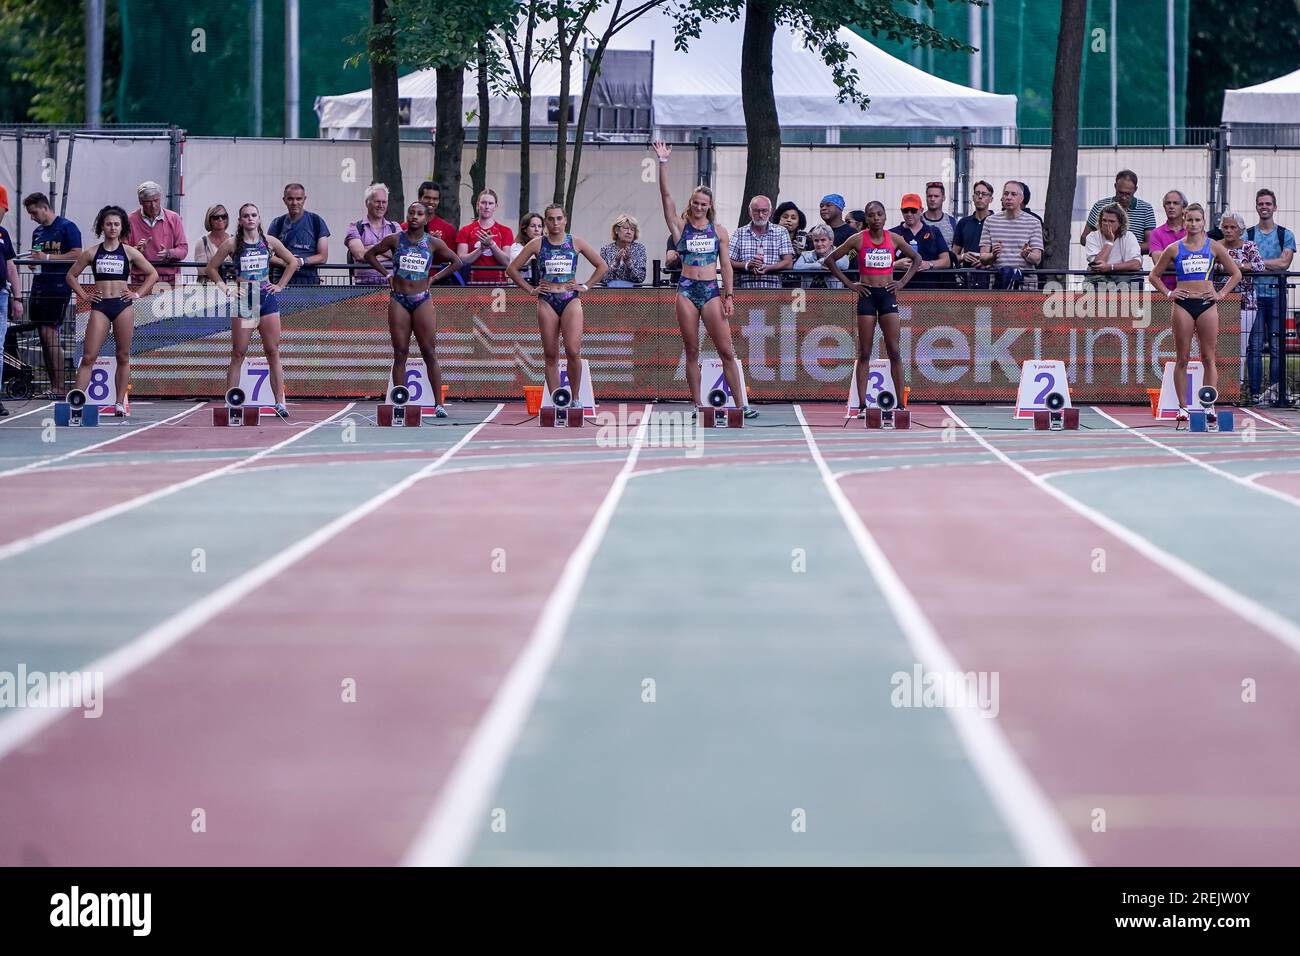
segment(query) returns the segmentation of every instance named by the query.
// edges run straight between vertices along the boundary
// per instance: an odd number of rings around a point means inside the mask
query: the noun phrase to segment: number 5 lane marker
[[[950,720],[1022,856],[1033,866],[1086,866],[1086,860],[1047,798],[994,721],[980,715],[974,708],[945,706],[944,712]],[[927,671],[959,673],[961,669],[832,474],[816,442],[799,405],[794,407],[811,454],[831,499],[918,660]]]

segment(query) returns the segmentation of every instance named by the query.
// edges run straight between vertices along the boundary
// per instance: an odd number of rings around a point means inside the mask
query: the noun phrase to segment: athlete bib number
[[[867,268],[874,269],[889,268],[892,263],[892,256],[890,250],[883,248],[876,248],[866,252],[864,259],[864,263]]]
[[[693,237],[686,240],[686,251],[690,254],[710,254],[714,252],[715,240],[708,237]]]
[[[568,275],[571,271],[571,264],[567,257],[565,258],[549,258],[545,260],[544,267],[545,274],[548,276],[561,276]]]
[[[409,253],[401,256],[399,260],[399,271],[407,273],[422,275],[427,273],[428,269],[428,261],[423,255],[416,253]]]
[[[99,260],[95,265],[95,271],[102,275],[115,275],[120,276],[125,273],[125,260],[114,257]]]

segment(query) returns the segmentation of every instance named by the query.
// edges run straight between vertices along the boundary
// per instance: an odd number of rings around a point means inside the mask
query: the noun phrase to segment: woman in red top
[[[903,378],[900,344],[900,320],[896,295],[911,281],[923,260],[907,241],[895,233],[885,230],[886,210],[882,203],[873,200],[865,208],[866,229],[852,235],[823,259],[823,264],[842,282],[859,293],[857,301],[858,346],[857,385],[860,402],[866,397],[869,370],[877,322],[881,326],[894,386],[901,393]],[[853,283],[835,263],[845,254],[856,258],[859,281]],[[910,259],[908,270],[901,279],[893,280],[893,264],[897,254]],[[865,417],[865,404],[860,404],[858,418]]]
[[[509,265],[511,261],[508,251],[515,238],[509,227],[498,222],[494,218],[498,203],[497,194],[491,189],[484,189],[476,200],[477,219],[461,228],[457,235],[456,253],[464,260],[473,252],[472,266]],[[504,270],[478,271],[471,269],[468,278],[469,283],[485,283],[504,284],[506,280]]]

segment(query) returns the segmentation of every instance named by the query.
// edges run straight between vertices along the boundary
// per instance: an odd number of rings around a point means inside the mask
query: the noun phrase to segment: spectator
[[[140,184],[137,191],[140,208],[129,215],[129,230],[133,244],[156,268],[159,284],[175,285],[180,267],[168,264],[184,261],[188,257],[189,247],[182,220],[175,211],[161,209],[161,187],[157,182],[147,181]],[[129,278],[133,285],[138,285],[145,280],[145,274],[133,266]]]
[[[545,232],[545,226],[543,216],[536,212],[527,212],[520,221],[518,234],[508,251],[509,260],[513,261],[519,254],[527,243],[533,239],[541,237]],[[541,282],[539,260],[535,256],[527,266],[529,270],[527,274],[528,281],[537,287]]]
[[[985,219],[980,241],[981,263],[986,266],[993,266],[998,270],[993,287],[1001,289],[1019,288],[1037,289],[1037,277],[1032,275],[1024,276],[1023,270],[1035,268],[1041,263],[1043,251],[1042,223],[1036,218],[1023,210],[1024,194],[1022,185],[1017,181],[1008,181],[1004,186],[1001,200],[1002,212]]]
[[[1185,195],[1178,189],[1168,191],[1163,198],[1163,206],[1166,217],[1166,222],[1152,230],[1148,236],[1148,250],[1153,261],[1159,258],[1162,251],[1169,245],[1185,237],[1186,230],[1183,224],[1183,217],[1188,203]],[[1177,285],[1174,275],[1166,274],[1161,277],[1166,290],[1173,291]]]
[[[499,200],[495,191],[489,188],[482,191],[476,199],[477,218],[460,229],[456,237],[456,252],[464,259],[473,252],[472,266],[507,265],[512,261],[508,252],[515,239],[509,227],[495,221],[495,214]],[[470,271],[470,283],[479,283],[502,284],[506,282],[504,270],[499,269],[484,271]]]
[[[204,220],[204,234],[195,242],[195,258],[206,264],[226,240],[230,238],[228,210],[220,203],[207,208]],[[219,268],[219,274],[223,281],[232,281],[235,275],[235,264],[229,257]],[[198,282],[208,282],[204,267],[198,270]]]
[[[1133,171],[1125,169],[1116,174],[1114,196],[1099,200],[1091,207],[1085,227],[1080,237],[1080,245],[1086,245],[1087,237],[1097,229],[1100,213],[1104,207],[1113,203],[1124,208],[1129,220],[1129,230],[1138,241],[1143,254],[1149,254],[1148,236],[1156,226],[1154,212],[1150,204],[1135,195],[1138,183],[1137,175]]]
[[[288,214],[275,217],[266,234],[279,240],[292,256],[298,259],[298,270],[290,275],[289,284],[321,284],[317,267],[328,261],[328,238],[331,234],[325,220],[317,214],[305,210],[306,193],[303,184],[291,183],[284,188],[283,201]],[[279,283],[283,269],[272,269],[271,283]],[[277,256],[272,262],[279,261]]]
[[[398,233],[402,227],[386,217],[389,204],[389,189],[384,183],[374,183],[367,188],[364,194],[366,216],[350,224],[344,240],[349,262],[363,262],[366,249],[375,245],[386,236]],[[384,253],[377,258],[385,267],[384,273],[371,269],[357,270],[350,272],[350,282],[362,285],[374,285],[387,284],[392,271],[392,254]]]
[[[864,210],[854,210],[847,214],[847,220],[853,228],[855,232],[862,232],[866,227],[865,213]]]
[[[64,393],[64,358],[60,340],[60,334],[72,292],[66,281],[66,275],[81,250],[81,235],[76,225],[53,212],[48,197],[42,193],[31,193],[23,199],[24,207],[37,226],[33,233],[31,257],[44,262],[32,280],[28,318],[37,327],[41,342],[43,355],[54,397],[62,400]]]
[[[1237,263],[1243,276],[1234,291],[1241,293],[1241,335],[1240,354],[1243,360],[1243,382],[1248,369],[1249,339],[1254,326],[1257,307],[1257,298],[1253,280],[1248,273],[1264,272],[1264,265],[1256,243],[1244,238],[1246,227],[1245,219],[1241,214],[1229,211],[1221,217],[1219,230],[1224,236],[1222,243],[1227,252]],[[1219,275],[1216,279],[1216,288],[1221,288],[1226,282],[1226,278]],[[1260,397],[1253,390],[1249,395],[1250,400],[1257,403]]]
[[[828,270],[821,260],[836,248],[833,239],[833,233],[830,227],[823,223],[815,226],[807,232],[811,247],[800,254],[793,266],[794,270],[804,272],[820,272],[825,274]],[[803,288],[827,288],[840,289],[844,287],[839,280],[829,276],[804,276],[802,282]],[[849,266],[849,256],[842,256],[835,263],[842,270],[847,270]]]
[[[937,229],[942,235],[946,244],[951,248],[956,227],[957,221],[952,215],[945,212],[943,207],[946,197],[946,188],[942,182],[927,182],[925,191],[926,211],[922,216],[923,223]]]
[[[922,259],[916,277],[911,284],[915,288],[936,288],[944,284],[938,276],[924,276],[920,274],[933,269],[945,269],[950,267],[951,261],[949,247],[938,229],[923,222],[921,217],[922,203],[919,194],[905,194],[900,202],[903,222],[889,230],[904,239]],[[909,264],[904,257],[895,250],[895,269],[904,268]]]
[[[975,211],[959,221],[955,230],[951,250],[955,268],[979,268],[981,264],[979,249],[985,220],[992,214],[990,208],[994,192],[992,185],[986,181],[980,180],[975,183],[972,190],[972,201]],[[968,273],[961,277],[966,288],[988,289],[990,276],[985,274]]]
[[[7,332],[10,304],[12,303],[15,319],[22,318],[21,286],[16,264],[17,254],[8,231],[4,226],[0,224],[0,349],[2,349]],[[7,190],[4,186],[0,186],[0,222],[9,213],[9,198]],[[4,365],[2,356],[0,356],[0,396],[3,396],[3,379]],[[7,417],[9,412],[0,400],[0,417]]]
[[[1264,338],[1268,336],[1270,357],[1270,378],[1275,378],[1282,366],[1281,349],[1285,278],[1260,278],[1256,284],[1256,318],[1251,330],[1248,353],[1249,388],[1252,396],[1259,394],[1262,383],[1262,350]],[[1247,230],[1246,237],[1257,245],[1265,272],[1285,272],[1289,270],[1296,250],[1294,234],[1275,222],[1276,196],[1270,188],[1260,188],[1256,195],[1256,206],[1259,222]],[[1270,386],[1269,392],[1276,401],[1275,384]]]
[[[1090,234],[1085,247],[1090,274],[1086,279],[1093,282],[1112,277],[1117,273],[1128,273],[1136,275],[1141,269],[1141,252],[1136,239],[1128,230],[1127,215],[1124,209],[1117,204],[1112,204],[1101,211],[1098,231]]]
[[[837,247],[855,233],[855,229],[844,220],[843,215],[846,203],[842,195],[838,194],[828,194],[822,198],[819,208],[822,221],[831,228],[835,237],[835,243]]]
[[[771,275],[790,268],[793,263],[794,251],[787,230],[772,226],[770,220],[772,209],[771,201],[767,196],[755,195],[749,203],[750,222],[731,233],[729,245],[729,255],[735,275],[736,285],[740,288],[779,288],[783,284],[779,275]]]
[[[625,287],[639,286],[644,282],[646,274],[646,248],[639,241],[639,224],[635,218],[627,214],[622,214],[615,219],[611,227],[612,242],[600,248],[600,255],[609,268],[603,284],[610,287]]]
[[[426,225],[426,232],[439,238],[450,248],[454,250],[456,246],[457,227],[436,215],[440,202],[440,187],[434,181],[426,180],[421,183],[418,189],[418,200],[428,208],[430,217]]]
[[[792,202],[786,201],[777,206],[774,216],[776,223],[785,228],[789,234],[793,248],[797,254],[802,253],[807,247],[807,222],[805,214]]]
[[[1042,217],[1035,211],[1031,209],[1029,205],[1031,197],[1030,187],[1024,181],[1016,181],[1020,188],[1024,197],[1024,211],[1038,220],[1040,224],[1043,222]]]
[[[681,259],[671,234],[667,238],[664,257],[662,261],[662,283],[666,285],[676,285],[680,276],[681,267]]]

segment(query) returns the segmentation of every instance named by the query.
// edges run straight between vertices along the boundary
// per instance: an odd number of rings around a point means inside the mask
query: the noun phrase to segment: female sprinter
[[[1217,388],[1216,347],[1219,321],[1217,302],[1234,288],[1241,278],[1240,268],[1222,244],[1209,238],[1205,230],[1205,211],[1199,203],[1193,203],[1184,210],[1185,238],[1164,247],[1147,279],[1153,287],[1170,298],[1176,353],[1173,381],[1178,384],[1185,380],[1194,331],[1199,342],[1205,385]],[[1176,388],[1179,406],[1175,428],[1183,428],[1189,419],[1184,389]],[[1216,262],[1228,279],[1221,290],[1216,290],[1211,278]],[[1161,280],[1164,273],[1172,264],[1177,286],[1171,291],[1166,289]],[[1213,421],[1216,416],[1213,407],[1207,409],[1207,419]]]
[[[228,256],[232,256],[236,265],[238,286],[232,325],[232,354],[227,379],[227,389],[236,386],[254,327],[260,332],[264,353],[268,362],[275,414],[288,420],[279,347],[281,329],[278,296],[299,266],[299,260],[276,238],[266,236],[260,222],[260,212],[254,203],[246,203],[239,208],[239,224],[234,236],[224,241],[211,256],[205,269],[206,277],[228,295],[233,289],[220,277],[220,266]],[[270,257],[274,254],[287,264],[278,284],[269,282]]]
[[[524,291],[537,297],[537,317],[543,347],[547,391],[552,392],[559,387],[558,359],[560,333],[563,328],[569,387],[576,407],[580,406],[581,366],[581,343],[583,328],[583,312],[578,293],[599,282],[609,268],[603,259],[587,242],[566,233],[567,219],[562,206],[551,204],[543,212],[545,231],[541,237],[529,239],[507,268],[508,276]],[[530,285],[522,276],[522,269],[535,256],[538,262],[542,281],[536,286]],[[576,274],[579,253],[596,268],[587,283],[577,283]]]
[[[856,373],[859,402],[858,418],[865,418],[867,388],[876,327],[880,325],[885,348],[890,364],[892,381],[901,405],[904,381],[900,347],[900,320],[896,296],[913,278],[922,262],[920,255],[898,234],[885,230],[886,210],[882,203],[873,200],[865,206],[865,229],[851,236],[824,258],[823,263],[845,286],[857,290],[858,356]],[[851,282],[836,263],[844,255],[854,256],[858,262],[859,281]],[[910,260],[907,272],[898,280],[893,279],[895,255],[902,255]]]
[[[379,258],[387,253],[393,256],[394,272],[390,279],[389,327],[393,346],[392,383],[405,385],[407,360],[412,331],[425,364],[435,403],[435,418],[445,418],[449,416],[441,403],[442,389],[440,369],[436,355],[436,322],[434,306],[429,293],[430,285],[446,278],[462,265],[462,259],[440,238],[425,231],[430,212],[422,202],[414,201],[408,207],[405,231],[388,235],[364,251],[364,260],[381,272],[385,266]],[[448,265],[431,278],[430,272],[434,257],[448,261]]]
[[[107,337],[110,325],[114,331],[117,364],[115,382],[117,400],[113,410],[117,417],[125,416],[124,403],[128,390],[135,301],[148,294],[158,277],[156,270],[138,249],[129,244],[130,232],[128,216],[122,208],[110,204],[99,211],[94,224],[94,232],[104,240],[94,247],[82,251],[68,272],[67,280],[78,300],[89,305],[91,310],[86,328],[82,356],[75,379],[75,388],[84,392],[89,384],[95,361]],[[145,280],[137,291],[128,290],[128,278],[132,265],[145,274]],[[93,286],[84,287],[76,280],[88,264],[95,280]]]
[[[740,377],[728,321],[733,313],[733,275],[729,254],[719,251],[728,249],[729,241],[726,229],[716,225],[712,191],[706,186],[698,186],[691,192],[685,214],[679,216],[665,177],[672,147],[659,140],[652,144],[659,162],[659,186],[665,219],[674,245],[681,258],[682,268],[676,305],[676,314],[685,349],[685,369],[692,402],[702,406],[699,328],[701,317],[722,363],[726,383],[738,404],[741,398]],[[744,418],[757,418],[757,412],[744,405]],[[719,264],[722,272],[722,288],[720,293],[717,277]]]

